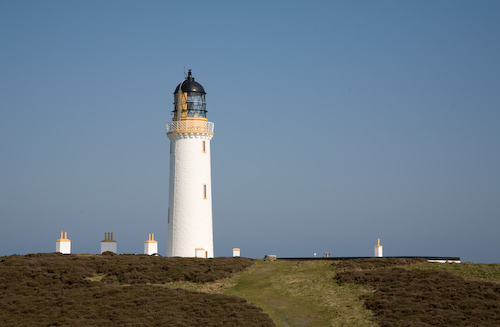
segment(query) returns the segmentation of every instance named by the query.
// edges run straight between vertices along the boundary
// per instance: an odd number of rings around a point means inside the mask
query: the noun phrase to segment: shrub
[[[460,277],[445,271],[414,269],[409,270],[403,267],[397,267],[405,261],[371,261],[365,262],[361,260],[342,263],[336,277],[340,283],[353,283],[365,285],[374,289],[373,295],[363,297],[366,307],[373,311],[380,326],[500,326],[500,284],[485,282],[467,281]]]
[[[200,293],[149,285],[147,283],[161,283],[184,280],[196,282],[206,282],[228,277],[252,265],[252,260],[245,258],[225,258],[207,259],[167,258],[149,256],[121,255],[110,254],[91,256],[63,255],[53,253],[3,257],[0,260],[0,326],[186,326],[274,326],[270,318],[258,308],[237,297]],[[132,284],[125,287],[119,283]]]

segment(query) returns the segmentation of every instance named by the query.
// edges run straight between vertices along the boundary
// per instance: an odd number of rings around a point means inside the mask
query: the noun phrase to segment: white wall
[[[146,241],[144,245],[144,254],[151,255],[157,253],[158,253],[158,243],[156,242],[148,242]]]
[[[56,252],[59,252],[63,254],[71,254],[71,241],[67,240],[69,241],[56,241]]]
[[[196,257],[195,248],[204,248],[208,253],[208,257],[214,257],[213,244],[212,202],[210,141],[214,134],[194,133],[169,133],[168,136],[171,141],[169,193],[169,212],[168,235],[167,256]],[[205,152],[202,151],[202,144],[205,140]],[[204,183],[206,187],[206,199],[204,199]]]
[[[117,253],[117,242],[102,241],[101,244],[101,254],[104,252],[109,251],[115,253]]]

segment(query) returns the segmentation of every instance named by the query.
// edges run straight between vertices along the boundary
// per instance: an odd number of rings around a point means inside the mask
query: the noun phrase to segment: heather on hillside
[[[167,258],[138,255],[87,255],[34,254],[25,256],[0,257],[0,326],[274,326],[270,318],[258,308],[248,303],[244,299],[232,296],[200,293],[179,289],[170,289],[160,284],[176,281],[190,281],[196,283],[203,283],[229,277],[253,264],[249,258],[190,259],[186,258]]]
[[[119,255],[108,253],[101,255],[62,255],[57,253],[45,254],[41,253],[22,256],[16,255],[0,258],[0,269],[5,270],[1,277],[0,281],[9,283],[9,278],[18,279],[27,279],[32,284],[34,279],[44,279],[49,276],[54,282],[60,279],[65,283],[80,282],[95,275],[102,276],[101,282],[106,283],[136,284],[159,283],[166,283],[176,281],[188,281],[204,283],[229,277],[236,273],[245,269],[253,264],[249,258],[217,258],[208,260],[192,258],[166,258],[144,255]]]
[[[363,296],[367,307],[374,312],[377,321],[381,327],[421,326],[500,326],[500,284],[488,282],[470,281],[451,273],[445,271],[418,269],[408,269],[403,266],[418,262],[410,262],[404,259],[388,259],[378,258],[367,261],[359,260],[352,260],[336,263],[337,269],[337,280],[341,283],[357,283],[373,290],[373,294]]]

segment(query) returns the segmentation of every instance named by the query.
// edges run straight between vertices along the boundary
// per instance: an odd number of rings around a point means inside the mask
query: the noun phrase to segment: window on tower
[[[205,153],[206,153],[206,143],[205,142],[207,141],[202,141],[202,152]]]
[[[205,183],[203,186],[203,195],[204,193],[203,199],[207,199],[207,186]]]

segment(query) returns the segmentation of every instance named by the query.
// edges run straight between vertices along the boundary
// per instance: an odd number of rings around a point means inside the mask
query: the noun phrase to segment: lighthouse
[[[197,257],[210,258],[214,257],[213,244],[211,167],[210,141],[214,134],[214,122],[208,122],[204,88],[194,79],[190,69],[188,75],[176,88],[174,92],[174,106],[172,122],[167,123],[167,135],[170,141],[169,205],[168,210],[168,228],[167,257]]]

